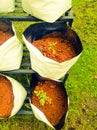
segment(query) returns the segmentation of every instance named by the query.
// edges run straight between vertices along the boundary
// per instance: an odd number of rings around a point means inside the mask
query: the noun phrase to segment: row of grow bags
[[[65,90],[63,82],[59,81],[55,81],[43,78],[42,78],[38,75],[35,73],[33,73],[31,80],[30,89],[29,104],[31,107],[33,112],[37,119],[38,119],[54,129],[59,130],[63,127],[65,119],[67,115],[69,101],[68,103],[68,96],[66,90]],[[65,107],[63,115],[59,118],[56,125],[54,125],[48,120],[48,116],[45,115],[47,114],[43,112],[33,104],[32,99],[33,93],[34,95],[34,90],[38,83],[39,82],[51,82],[56,84],[57,86],[58,87],[62,89],[63,90],[61,90],[64,95]],[[0,106],[0,119],[10,118],[11,117],[15,115],[19,112],[22,107],[27,96],[27,92],[23,85],[13,78],[12,78],[9,76],[2,74],[0,74]],[[57,112],[55,116],[51,118],[53,119],[52,120],[59,115],[60,115],[60,111],[59,110],[57,111],[51,107],[52,111],[52,112],[49,109],[49,114],[52,113],[55,113],[55,111]],[[60,104],[56,104],[52,99],[52,105],[58,106],[56,107],[60,106]]]
[[[39,19],[43,20],[47,22],[54,22],[60,17],[67,11],[71,8],[71,0],[60,0],[62,1],[56,0],[41,0],[43,1],[37,0],[28,0],[30,1],[25,0],[21,0],[21,5],[23,10],[27,13]],[[0,2],[3,4],[0,4],[0,13],[4,13],[13,12],[15,9],[15,0],[1,0]]]
[[[31,25],[24,31],[23,36],[23,38],[24,42],[27,47],[30,54],[31,66],[32,69],[38,73],[43,77],[49,78],[52,79],[59,79],[63,77],[72,66],[78,59],[81,54],[82,50],[82,45],[80,40],[77,34],[70,28],[65,24],[63,23],[41,23],[37,24]],[[13,26],[10,22],[2,22],[1,20],[0,25],[0,31],[4,33],[4,36],[1,37],[1,41],[4,37],[5,36],[6,38],[6,32],[7,32],[11,34],[11,38],[7,39],[5,42],[0,45],[0,71],[10,70],[19,69],[21,64],[23,53],[23,46],[18,39],[16,35],[15,30]],[[57,62],[43,55],[40,50],[36,48],[33,44],[33,42],[40,39],[44,36],[53,32],[56,32],[61,33],[64,39],[70,41],[76,53],[76,56],[69,60],[61,62]],[[59,35],[58,33],[57,36]]]
[[[66,108],[64,111],[64,113],[56,124],[51,123],[46,116],[46,114],[45,113],[41,111],[40,107],[33,105],[33,100],[30,100],[30,103],[33,111],[36,117],[37,118],[53,128],[54,129],[58,129],[58,130],[62,128],[64,124],[65,119],[67,114],[68,106],[68,96],[66,91],[64,87],[64,82],[63,82],[60,80],[69,70],[78,59],[81,54],[83,48],[80,40],[77,34],[70,28],[65,24],[63,23],[38,23],[40,24],[31,25],[25,30],[23,34],[23,38],[24,42],[28,49],[30,54],[31,66],[31,67],[36,73],[32,75],[31,85],[30,86],[31,90],[31,94],[30,97],[32,97],[34,95],[37,97],[36,91],[34,91],[37,85],[39,86],[38,82],[39,80],[41,85],[42,83],[43,85],[44,81],[51,81],[56,82],[58,83],[60,88],[62,88],[65,95],[65,99],[64,97],[66,104]],[[34,46],[33,47],[33,42],[40,39],[44,36],[54,32],[57,32],[62,34],[63,38],[71,42],[73,46],[76,53],[76,56],[69,60],[65,61],[61,63],[55,61],[45,56]],[[41,98],[40,99],[41,92],[39,92],[39,93],[39,101]],[[53,91],[54,91],[56,87],[54,87],[52,86]],[[50,95],[47,95],[47,99],[49,96]],[[58,95],[60,94],[58,91]],[[65,101],[63,100],[61,99],[61,101]],[[59,111],[58,109],[57,114]],[[53,110],[49,111],[52,112],[52,111]],[[56,116],[58,115],[56,114],[55,114]],[[12,49],[11,47],[11,49],[10,52]],[[17,91],[16,93],[18,93]],[[52,101],[51,99],[50,101]],[[52,105],[51,103],[50,105]],[[61,106],[60,104],[59,106]],[[43,93],[43,90],[42,91]],[[46,94],[45,95],[46,97]],[[23,105],[23,102],[22,103]]]

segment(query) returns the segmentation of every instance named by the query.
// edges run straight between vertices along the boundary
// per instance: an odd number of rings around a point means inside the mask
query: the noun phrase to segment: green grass
[[[83,46],[83,52],[81,56],[77,62],[71,69],[69,73],[69,76],[67,80],[65,85],[70,101],[67,119],[63,129],[61,130],[97,130],[97,28],[96,26],[97,22],[97,18],[96,14],[97,10],[97,1],[95,0],[72,0],[73,10],[75,17],[73,24],[72,29],[76,31],[80,38],[82,42]],[[17,130],[15,129],[22,130],[51,130],[51,128],[39,121],[32,115],[25,115],[21,116],[17,115],[9,119],[0,120],[0,130]],[[23,23],[19,22],[14,22],[14,24],[16,28],[18,37],[22,41],[21,33],[26,29],[25,28],[33,22],[28,23],[24,22]]]
[[[89,0],[83,1],[74,0],[73,3],[73,10],[75,14],[75,17],[74,22],[72,27],[78,34],[79,35],[83,45],[84,50],[80,58],[76,64],[74,65],[70,71],[70,74],[68,79],[66,83],[66,87],[70,100],[70,104],[68,117],[66,123],[65,127],[64,125],[64,130],[97,130],[97,107],[97,78],[94,77],[97,75],[97,59],[96,61],[97,53],[97,42],[96,44],[97,39],[96,34],[97,36],[96,26],[97,20],[95,12],[96,12],[97,8],[97,2],[93,0]]]

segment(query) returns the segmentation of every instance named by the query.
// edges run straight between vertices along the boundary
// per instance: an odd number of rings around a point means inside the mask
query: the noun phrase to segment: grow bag
[[[0,31],[4,33],[0,33],[1,35],[0,37],[2,38],[0,42],[5,38],[6,38],[6,32],[7,32],[12,35],[12,36],[5,41],[0,46],[0,71],[4,71],[9,70],[19,69],[20,67],[23,54],[23,47],[22,42],[21,44],[17,37],[13,26],[10,22],[2,22],[1,20],[0,25]]]
[[[22,0],[22,6],[25,12],[28,12],[26,13],[30,14],[35,17],[39,19],[43,20],[47,22],[54,22],[68,10],[71,8],[71,0],[60,0],[62,1],[56,0],[40,0],[42,1],[38,0]]]
[[[47,79],[39,76],[37,73],[33,73],[32,76],[30,87],[31,88],[30,93],[31,91],[30,101],[31,107],[34,114],[36,118],[45,123],[54,129],[59,130],[64,126],[65,120],[67,116],[68,110],[68,106],[69,102],[67,93],[63,82],[59,80],[56,81]],[[38,97],[39,99],[41,101],[38,101]],[[41,102],[44,100],[45,100],[45,102]],[[37,92],[39,92],[38,95],[37,94]],[[55,85],[56,87],[52,86]],[[37,99],[36,96],[36,94],[37,95]],[[35,103],[36,101],[36,105]]]
[[[38,23],[40,24],[31,25],[24,31],[23,36],[24,41],[30,53],[31,64],[31,68],[38,73],[39,73],[40,76],[52,79],[58,79],[62,78],[73,65],[78,59],[80,57],[82,50],[82,45],[80,40],[77,34],[65,24],[61,23]],[[76,53],[76,55],[75,57],[71,59],[60,63],[53,60],[45,56],[34,46],[33,47],[33,42],[36,40],[40,39],[47,34],[54,32],[54,31],[61,32],[64,38],[65,39],[71,42],[72,45]]]
[[[13,0],[0,0],[0,13],[4,13],[13,12],[15,8],[15,1]]]
[[[22,106],[26,97],[27,93],[23,86],[17,81],[14,79],[8,76],[1,74],[0,75],[0,102],[1,100],[0,105],[0,119],[4,118],[8,118],[15,115],[20,109]],[[11,107],[11,105],[13,106],[11,112],[10,114],[9,112],[9,107]]]

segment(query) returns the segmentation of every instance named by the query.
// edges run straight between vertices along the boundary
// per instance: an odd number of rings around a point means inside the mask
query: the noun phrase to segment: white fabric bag
[[[23,54],[23,47],[22,42],[21,44],[17,37],[14,29],[12,25],[13,32],[14,30],[14,35],[10,38],[4,43],[0,46],[0,71],[4,71],[18,69],[20,68],[22,58]]]
[[[14,116],[20,109],[22,106],[27,95],[27,93],[24,87],[16,80],[8,76],[4,75],[1,76],[4,76],[11,82],[13,90],[14,100],[14,104],[10,117]]]
[[[62,118],[60,120],[56,126],[53,126],[49,121],[46,116],[46,114],[41,111],[38,107],[39,106],[35,106],[32,102],[31,104],[31,96],[29,102],[30,102],[31,108],[36,118],[41,121],[45,123],[49,126],[53,128],[52,129],[56,130],[55,127],[63,127],[65,121],[67,117],[68,113],[69,102],[69,98],[66,90],[64,86],[64,82],[63,82],[60,80],[58,80],[54,81],[60,83],[60,87],[62,87],[65,95],[65,99],[62,99],[66,101],[66,104],[64,105],[67,105],[63,107],[67,107],[67,109],[64,114]],[[31,87],[30,85],[31,89],[31,92],[33,96],[34,87],[35,88],[39,80],[40,81],[46,81],[47,79],[42,77],[35,73],[33,73],[32,76],[31,85],[30,83]]]
[[[25,12],[28,12],[26,13],[30,14],[35,17],[45,21],[48,22],[54,22],[68,10],[71,8],[71,0],[22,0],[22,6]]]
[[[0,13],[2,13],[13,12],[15,8],[15,1],[13,0],[0,0]]]
[[[80,56],[81,55],[82,47],[81,43],[76,33],[68,27],[65,27],[64,23],[63,25],[52,23],[42,23],[44,24],[39,23],[41,24],[32,25],[27,28],[23,34],[23,38],[24,42],[26,45],[30,53],[31,64],[31,68],[39,74],[40,76],[52,79],[54,80],[62,78],[76,62]],[[33,41],[39,37],[43,35],[45,35],[46,32],[52,31],[55,30],[53,31],[61,30],[61,28],[63,32],[64,31],[63,35],[66,34],[66,38],[67,36],[69,40],[74,41],[76,41],[72,43],[77,47],[74,47],[77,53],[77,55],[73,58],[71,59],[60,63],[53,60],[49,58],[44,56],[31,42],[25,38],[30,36],[32,41]]]
[[[43,55],[38,49],[33,46],[30,42],[25,39],[25,37],[23,37],[25,43],[30,53],[31,65],[32,69],[38,73],[43,77],[50,78],[50,79],[54,79],[54,80],[62,78],[67,72],[76,62],[80,56],[80,54],[77,56],[71,59],[72,60],[65,61],[61,63],[55,61],[44,56]]]

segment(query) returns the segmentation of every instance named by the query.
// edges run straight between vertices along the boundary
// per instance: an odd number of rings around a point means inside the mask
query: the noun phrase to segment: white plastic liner
[[[68,10],[72,7],[71,6],[72,1],[70,0],[22,0],[22,6],[25,12],[27,12],[27,13],[32,15],[37,18],[38,18],[47,22],[54,22]]]
[[[19,69],[20,67],[23,54],[23,47],[22,42],[21,44],[17,37],[15,33],[15,30],[14,32],[14,36],[13,36],[10,38],[4,43],[0,46],[0,71],[4,71],[9,70]],[[14,31],[14,28],[13,29]]]
[[[13,12],[15,8],[15,1],[13,0],[0,0],[0,13],[2,13]]]
[[[75,57],[67,61],[65,61],[61,63],[55,61],[44,56],[43,55],[39,50],[35,47],[23,36],[24,41],[30,53],[31,64],[31,68],[39,74],[40,76],[45,77],[50,79],[54,79],[54,80],[62,78],[67,72],[75,63],[78,59],[80,57],[81,53]]]
[[[8,76],[4,75],[2,76],[6,76],[4,77],[8,78],[8,81],[9,79],[12,85],[14,97],[14,106],[11,113],[10,117],[14,116],[20,109],[22,106],[27,95],[27,93],[23,86],[17,81],[14,79]]]

